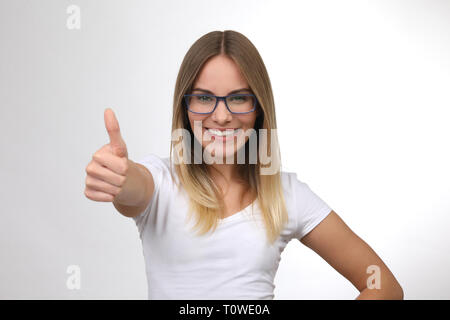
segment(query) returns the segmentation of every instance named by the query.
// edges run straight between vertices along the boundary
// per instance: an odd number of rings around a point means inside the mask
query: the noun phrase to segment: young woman
[[[353,284],[360,292],[358,299],[403,299],[402,288],[388,268],[373,250],[351,230],[333,210],[293,173],[279,170],[279,159],[274,102],[270,81],[264,63],[257,50],[247,38],[238,32],[228,30],[210,32],[196,41],[188,51],[182,63],[176,82],[173,109],[172,133],[179,132],[187,133],[172,139],[170,157],[164,158],[151,154],[136,162],[130,160],[116,119],[111,109],[105,110],[105,124],[111,141],[96,152],[87,167],[85,196],[91,200],[111,202],[118,211],[136,222],[142,241],[147,273],[149,299],[273,299],[274,279],[279,263],[281,253],[290,240],[296,239],[313,250]],[[276,166],[268,171],[267,160]],[[239,154],[244,154],[245,162],[239,162]],[[246,134],[253,131],[264,135]],[[371,282],[367,280],[374,271]]]

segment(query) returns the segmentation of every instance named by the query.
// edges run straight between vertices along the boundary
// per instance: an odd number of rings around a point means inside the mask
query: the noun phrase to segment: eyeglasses
[[[236,114],[244,114],[248,113],[253,112],[256,108],[257,99],[255,95],[251,94],[234,94],[226,96],[217,96],[209,94],[186,94],[184,96],[187,108],[190,112],[198,114],[209,114],[213,112],[216,108],[220,99],[224,101],[227,108],[231,113]]]

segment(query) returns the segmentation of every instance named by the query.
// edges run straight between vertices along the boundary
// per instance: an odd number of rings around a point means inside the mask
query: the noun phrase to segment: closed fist
[[[104,118],[105,126],[109,136],[109,143],[103,146],[93,154],[92,159],[86,167],[86,179],[85,196],[94,201],[109,202],[113,202],[120,193],[127,179],[127,174],[129,170],[129,162],[127,148],[125,143],[121,136],[119,124],[113,111],[109,108],[104,111]]]

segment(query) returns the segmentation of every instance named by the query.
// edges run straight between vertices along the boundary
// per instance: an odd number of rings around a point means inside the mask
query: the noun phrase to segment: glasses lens
[[[194,112],[204,113],[208,113],[212,111],[214,107],[216,102],[216,98],[214,96],[206,95],[200,95],[196,96],[191,96],[187,97],[188,101],[189,109]]]
[[[232,112],[241,113],[249,112],[253,109],[255,102],[255,97],[247,95],[241,95],[237,94],[231,96],[227,98],[227,103],[229,107]]]
[[[187,97],[187,102],[190,110],[194,112],[201,113],[208,113],[212,112],[216,103],[216,99],[214,96],[205,94],[204,96],[199,94]],[[256,98],[252,96],[244,94],[235,94],[237,95],[232,95],[227,98],[227,104],[232,112],[239,113],[243,113],[250,112],[254,107]]]

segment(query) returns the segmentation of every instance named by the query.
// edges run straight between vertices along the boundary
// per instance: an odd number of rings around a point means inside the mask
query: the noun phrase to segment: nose
[[[220,100],[218,103],[216,108],[212,114],[212,119],[218,123],[225,123],[232,120],[232,114],[228,109],[225,104],[225,100]]]

